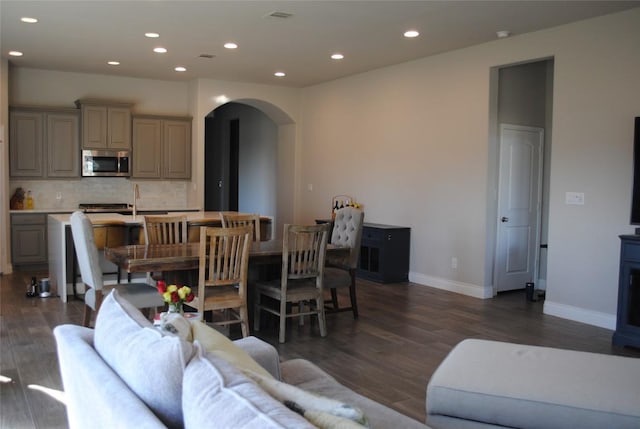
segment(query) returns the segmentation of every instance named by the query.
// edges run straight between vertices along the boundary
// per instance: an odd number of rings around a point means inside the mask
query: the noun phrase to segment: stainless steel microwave
[[[125,151],[82,150],[82,177],[100,177],[107,176],[126,177],[130,176],[130,151]]]

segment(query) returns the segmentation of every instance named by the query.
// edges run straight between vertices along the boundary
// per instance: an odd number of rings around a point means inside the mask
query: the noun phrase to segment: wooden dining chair
[[[143,218],[145,244],[153,245],[156,244],[174,244],[187,242],[187,219],[186,215],[156,215],[152,216],[148,215]],[[148,273],[147,281],[164,279],[166,273]],[[189,282],[191,278],[187,272],[184,279]]]
[[[279,342],[284,344],[285,340],[286,319],[299,316],[314,315],[318,317],[320,336],[326,336],[326,330],[323,288],[323,280],[328,232],[329,224],[305,226],[284,224],[281,278],[273,281],[258,281],[255,285],[255,298],[254,329],[259,332],[261,311],[265,311],[277,315],[279,319]],[[279,302],[277,307],[270,306],[262,302],[263,295],[269,297]],[[309,309],[305,310],[303,303],[309,302]],[[293,313],[293,308],[297,305],[298,312]]]
[[[83,212],[77,211],[71,215],[71,229],[83,283],[85,284],[85,306],[83,320],[83,325],[88,327],[93,313],[99,310],[103,296],[116,286],[120,295],[138,308],[145,309],[155,308],[164,306],[164,301],[154,286],[146,283],[128,283],[105,286],[103,280],[103,274],[94,235],[94,228],[89,218]]]
[[[164,244],[187,243],[187,219],[186,215],[157,215],[155,216],[144,216],[144,235],[146,244]]]
[[[240,214],[236,213],[220,212],[220,216],[221,222],[223,228],[229,227],[252,226],[252,238],[254,242],[260,241],[261,236],[260,227],[260,216],[257,214]]]
[[[247,283],[249,248],[251,240],[251,227],[226,228],[202,227],[199,245],[199,276],[197,292],[197,296],[192,302],[184,304],[196,309],[202,314],[206,311],[216,311],[218,316],[222,315],[222,320],[213,320],[213,324],[224,326],[240,323],[243,337],[249,336],[247,300]]]
[[[326,290],[330,290],[331,296],[331,306],[327,308],[327,312],[333,312],[352,311],[354,318],[358,318],[358,311],[356,293],[356,272],[359,262],[364,214],[362,210],[352,207],[344,207],[336,212],[331,240],[332,244],[351,248],[349,254],[343,258],[327,257],[324,278],[324,285]],[[350,306],[346,307],[339,307],[337,288],[349,288]]]

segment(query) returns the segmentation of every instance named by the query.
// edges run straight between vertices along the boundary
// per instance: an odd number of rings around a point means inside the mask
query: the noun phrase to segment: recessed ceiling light
[[[496,34],[498,38],[505,38],[510,36],[511,35],[510,31],[506,30],[500,30],[502,31],[497,31]]]
[[[227,49],[234,49],[238,48],[238,46],[237,44],[232,42],[227,42],[229,43],[225,43],[224,46]]]
[[[30,17],[22,17],[21,20],[22,22],[27,23],[37,23],[38,21],[38,19]]]
[[[344,58],[344,55],[339,53],[335,53],[331,55],[331,58],[335,60],[339,60]]]
[[[280,72],[276,72],[275,71],[274,76],[279,77],[283,77],[287,75],[283,72],[278,71]]]
[[[149,32],[145,33],[145,36],[149,38],[158,38],[159,36],[159,34],[154,32]]]
[[[414,38],[418,36],[419,36],[419,32],[415,30],[409,30],[404,33],[404,37],[410,38]]]
[[[19,51],[9,51],[9,55],[12,56],[18,57],[23,56],[23,53]]]
[[[185,72],[187,69],[185,67],[181,66],[176,66],[174,70],[178,72]]]
[[[166,53],[167,51],[167,49],[162,47],[157,47],[153,49],[154,52],[159,53]]]
[[[120,65],[120,62],[118,61],[108,61],[107,64],[109,65],[116,66]]]

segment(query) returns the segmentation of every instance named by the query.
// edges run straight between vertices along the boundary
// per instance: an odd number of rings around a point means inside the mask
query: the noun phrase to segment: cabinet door
[[[161,121],[157,119],[138,118],[134,118],[133,123],[133,131],[132,176],[135,178],[161,178],[161,158],[162,132]]]
[[[82,105],[82,145],[83,149],[107,149],[107,108],[104,106]]]
[[[120,149],[127,150],[131,149],[131,114],[129,108],[121,107],[109,107],[107,113],[108,118],[107,121],[108,126],[107,137],[108,141],[107,146],[110,149]]]
[[[191,121],[165,120],[163,123],[163,177],[169,179],[189,179],[191,176]]]
[[[80,159],[79,134],[78,129],[79,121],[78,116],[73,114],[51,113],[46,115],[47,130],[46,134],[48,166],[48,177],[66,177],[75,178],[80,176]]]
[[[11,112],[10,117],[10,138],[9,142],[10,162],[10,175],[13,177],[23,177],[42,178],[44,174],[43,161],[43,114],[34,112]]]
[[[40,263],[47,263],[46,225],[16,225],[12,226],[12,261],[13,265]]]

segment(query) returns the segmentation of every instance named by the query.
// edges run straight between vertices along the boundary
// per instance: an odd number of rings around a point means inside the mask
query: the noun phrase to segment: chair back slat
[[[314,225],[307,226],[299,225],[289,225],[285,225],[283,244],[283,259],[282,274],[283,278],[294,279],[321,277],[323,271],[326,248],[328,233],[328,224]]]
[[[257,214],[241,214],[235,213],[221,212],[220,217],[223,228],[228,228],[248,226],[252,226],[252,237],[253,241],[260,241],[261,234],[260,231],[260,216]]]
[[[144,224],[145,240],[146,244],[166,244],[187,243],[187,219],[185,215],[173,216],[168,216],[162,215],[160,216],[144,216]]]
[[[251,227],[225,228],[201,227],[200,248],[200,275],[199,284],[207,286],[217,286],[242,285],[239,291],[243,296],[246,292],[246,280],[247,274],[249,245],[251,241]]]

